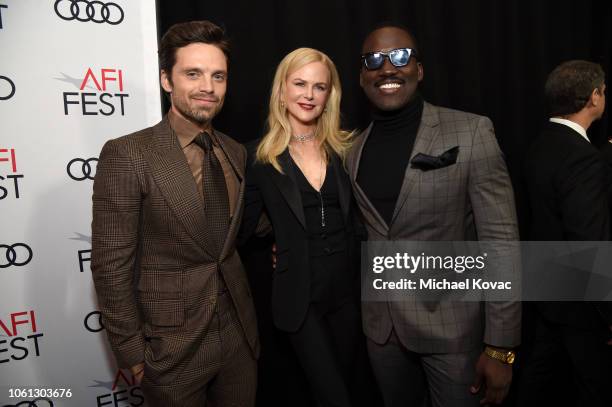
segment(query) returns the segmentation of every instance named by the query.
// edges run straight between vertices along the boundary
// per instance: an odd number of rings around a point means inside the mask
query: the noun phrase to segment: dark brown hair
[[[605,75],[602,68],[599,64],[582,60],[572,60],[563,63],[556,67],[548,76],[545,86],[545,96],[547,104],[549,117],[564,116],[576,113],[583,109],[589,100],[592,93],[595,89],[602,89],[605,79]]]
[[[224,30],[210,21],[203,20],[180,23],[171,26],[161,39],[158,53],[160,69],[166,71],[170,77],[171,71],[176,61],[176,51],[180,48],[187,46],[193,43],[203,43],[213,45],[219,48],[224,54],[229,62],[230,52],[229,41],[225,34]]]

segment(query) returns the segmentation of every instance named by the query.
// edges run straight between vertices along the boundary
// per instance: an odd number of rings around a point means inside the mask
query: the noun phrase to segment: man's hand
[[[480,402],[481,405],[490,404],[498,404],[502,402],[508,393],[512,379],[512,366],[501,362],[488,356],[483,351],[478,360],[476,366],[476,374],[472,385],[469,390],[473,394],[478,393],[484,384],[485,397]]]
[[[144,362],[140,363],[140,364],[130,367],[130,370],[134,379],[136,383],[136,384],[140,384],[144,375]]]

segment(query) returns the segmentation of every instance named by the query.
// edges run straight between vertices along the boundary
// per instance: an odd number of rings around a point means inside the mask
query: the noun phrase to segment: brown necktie
[[[211,236],[216,245],[215,250],[215,255],[220,256],[229,228],[229,203],[227,187],[222,167],[213,150],[211,137],[206,131],[196,136],[195,141],[204,151],[204,157],[202,169],[202,179],[204,210],[205,220],[207,227],[207,234]]]

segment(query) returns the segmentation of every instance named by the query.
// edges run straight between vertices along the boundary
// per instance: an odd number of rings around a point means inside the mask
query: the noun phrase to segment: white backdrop
[[[151,0],[78,1],[74,0],[0,0],[0,406],[143,406],[140,388],[131,385],[129,372],[117,370],[107,345],[105,332],[100,328],[89,263],[92,180],[99,151],[105,141],[154,124],[161,118],[158,79],[155,2]],[[26,402],[37,398],[38,389],[71,389],[72,397],[52,397],[50,401]],[[11,399],[11,389],[31,390],[32,394]]]

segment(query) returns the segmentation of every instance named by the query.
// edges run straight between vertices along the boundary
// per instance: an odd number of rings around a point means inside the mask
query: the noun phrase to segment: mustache
[[[191,95],[192,98],[210,101],[215,102],[219,102],[220,100],[220,98],[218,96],[210,94],[201,93],[197,93]]]

